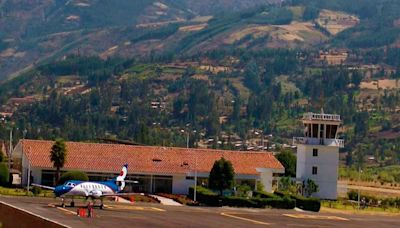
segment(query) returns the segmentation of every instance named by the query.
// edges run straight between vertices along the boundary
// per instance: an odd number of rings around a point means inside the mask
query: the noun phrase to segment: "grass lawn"
[[[26,196],[28,195],[26,191],[27,190],[16,188],[12,188],[0,187],[0,195],[20,196]],[[41,197],[54,197],[54,195],[52,191],[50,190],[42,190],[41,193],[36,195],[36,196]],[[31,192],[30,191],[29,196],[33,196],[33,193]]]
[[[400,213],[400,208],[390,207],[367,207],[363,209],[358,210],[358,204],[356,203],[353,204],[341,201],[321,201],[321,207],[346,211],[353,212],[359,212],[363,213],[372,212],[377,212],[396,213]]]

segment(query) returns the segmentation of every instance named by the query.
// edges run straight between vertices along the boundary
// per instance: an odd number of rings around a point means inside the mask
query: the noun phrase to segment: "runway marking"
[[[118,205],[120,206],[109,206],[106,208],[112,209],[116,209],[131,210],[148,211],[158,211],[162,212],[166,211],[166,210],[159,208],[153,207],[149,207],[133,206],[124,206]]]
[[[255,224],[266,225],[270,225],[272,224],[256,220],[246,218],[230,214],[226,213],[221,213],[222,216],[225,216],[237,219],[246,221],[251,222]]]
[[[61,207],[57,207],[57,209],[58,209],[69,214],[77,215],[76,214],[76,212],[71,211],[67,209]]]
[[[293,218],[304,219],[309,219],[326,220],[335,220],[344,221],[348,221],[350,220],[342,217],[334,216],[312,215],[304,214],[282,214],[285,216]]]
[[[286,224],[286,226],[297,227],[311,227],[310,224]],[[313,223],[312,227],[324,228],[325,227],[329,227],[331,226],[325,225],[314,225]]]

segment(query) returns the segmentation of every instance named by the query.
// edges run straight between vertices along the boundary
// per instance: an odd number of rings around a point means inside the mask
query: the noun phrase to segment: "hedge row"
[[[278,196],[272,193],[265,192],[261,191],[253,191],[253,195],[254,197],[265,198],[279,198]]]
[[[295,200],[288,197],[280,197],[274,196],[267,194],[270,198],[265,197],[263,198],[252,198],[248,199],[243,197],[221,197],[211,191],[207,189],[202,188],[198,188],[196,198],[197,196],[197,201],[208,206],[226,206],[239,207],[262,208],[269,207],[273,208],[286,209],[293,209],[295,206]],[[193,199],[193,188],[189,188],[189,197]]]
[[[210,190],[206,188],[198,186],[196,189],[196,200],[201,203],[210,206],[221,206],[220,199],[220,197],[216,194]],[[190,187],[189,190],[189,198],[194,199],[194,191],[193,187]]]
[[[273,193],[281,197],[285,197],[286,196],[292,198],[296,202],[295,206],[299,208],[305,210],[317,212],[320,210],[321,204],[320,200],[316,198],[308,198],[300,196],[289,195],[278,191],[276,191]]]

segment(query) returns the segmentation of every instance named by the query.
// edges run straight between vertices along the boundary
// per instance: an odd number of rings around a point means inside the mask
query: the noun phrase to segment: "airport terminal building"
[[[265,191],[272,191],[272,184],[275,174],[284,173],[284,168],[271,152],[247,152],[203,149],[144,146],[74,142],[66,142],[67,155],[65,164],[61,171],[80,170],[87,173],[90,180],[97,181],[111,179],[118,175],[122,165],[128,163],[128,171],[127,180],[137,180],[140,184],[128,185],[126,190],[135,192],[187,194],[189,187],[194,185],[194,178],[196,171],[198,185],[207,185],[209,173],[215,161],[223,157],[227,160],[231,161],[235,171],[235,179],[238,184],[245,183],[255,188],[257,181],[263,183]],[[21,170],[22,174],[22,183],[27,184],[28,170],[31,171],[31,181],[35,183],[53,186],[55,175],[55,169],[50,159],[50,151],[55,141],[35,140],[22,140],[15,146],[13,154],[14,168]]]

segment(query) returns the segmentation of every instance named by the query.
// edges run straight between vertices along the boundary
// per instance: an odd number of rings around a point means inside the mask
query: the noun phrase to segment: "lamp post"
[[[194,178],[194,196],[193,200],[196,201],[197,199],[197,154],[198,153],[194,152],[195,158],[195,164],[194,173],[195,171]],[[189,153],[189,147],[190,131],[187,129],[186,128],[186,147]],[[182,129],[181,132],[184,133],[185,131],[185,130]],[[195,133],[198,131],[194,130],[193,129],[193,133]],[[188,127],[190,124],[185,125]]]
[[[358,188],[358,210],[360,210],[360,197],[361,191],[360,193],[360,188]],[[360,166],[359,164],[358,175],[359,173],[358,177],[358,181],[359,183],[361,179],[361,175],[362,171]]]
[[[29,157],[31,155],[31,147],[29,147],[28,154],[29,156],[27,156],[28,168],[28,172],[27,187],[27,192],[29,196],[30,181],[30,171],[31,167]]]
[[[8,170],[12,169],[11,168],[11,160],[13,147],[12,149],[12,142],[13,130],[11,127],[10,134],[9,148],[8,157]]]

